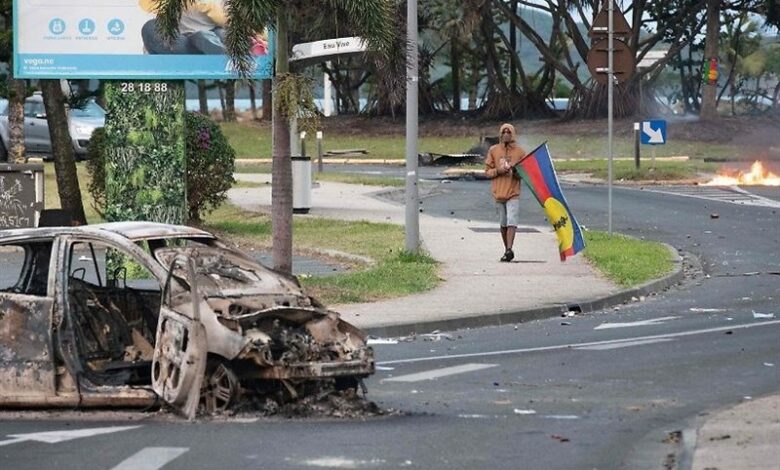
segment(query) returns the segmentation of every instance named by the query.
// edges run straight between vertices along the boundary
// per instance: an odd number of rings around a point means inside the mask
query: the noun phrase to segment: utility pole
[[[418,46],[417,19],[417,0],[407,0],[407,43],[408,47],[406,69],[406,145],[405,214],[405,250],[416,254],[419,250],[419,211],[418,182]]]

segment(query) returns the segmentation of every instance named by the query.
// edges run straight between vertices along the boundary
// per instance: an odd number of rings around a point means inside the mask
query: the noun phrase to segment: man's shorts
[[[500,227],[514,226],[515,227],[519,225],[520,200],[519,196],[504,202],[496,201],[496,206],[499,217]]]

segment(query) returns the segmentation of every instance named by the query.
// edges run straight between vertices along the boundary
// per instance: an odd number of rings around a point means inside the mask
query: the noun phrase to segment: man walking
[[[500,229],[505,251],[499,261],[510,262],[514,257],[513,246],[516,230],[519,220],[519,212],[520,180],[513,168],[527,153],[517,144],[515,128],[511,124],[505,123],[500,126],[500,132],[499,143],[490,147],[485,160],[485,173],[492,183],[491,187],[499,215]]]

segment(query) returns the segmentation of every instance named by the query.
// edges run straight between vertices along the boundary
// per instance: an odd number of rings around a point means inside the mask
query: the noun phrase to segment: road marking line
[[[498,365],[494,364],[484,364],[472,363],[462,365],[438,369],[395,377],[384,379],[381,381],[386,382],[417,382],[425,380],[430,380],[442,377],[475,371],[495,367]]]
[[[780,324],[780,320],[769,321],[738,325],[733,325],[681,332],[620,339],[557,345],[538,347],[485,352],[479,353],[471,353],[443,356],[436,356],[386,361],[378,362],[377,365],[384,365],[411,363],[469,358],[508,355],[532,352],[537,352],[576,348],[581,347],[604,344],[611,344],[642,340],[662,338],[672,338],[727,331],[729,331]]]
[[[175,447],[147,447],[134,454],[117,465],[111,470],[157,470],[186,452],[190,449],[189,448]]]
[[[665,321],[680,318],[676,316],[670,316],[668,317],[663,317],[634,322],[612,323],[603,323],[594,328],[594,330],[611,329],[616,328],[620,328],[640,326],[650,326],[659,324]]]
[[[34,441],[52,444],[75,439],[123,431],[139,428],[142,426],[138,425],[136,426],[120,426],[97,428],[93,428],[70,430],[65,430],[41,432],[22,434],[12,434],[8,435],[11,439],[0,442],[0,446],[8,445],[26,441]]]
[[[586,346],[574,348],[580,350],[609,350],[622,348],[635,346],[665,342],[672,341],[672,339],[664,338],[660,338],[656,339],[652,339],[633,341],[629,341],[621,343],[600,345]]]

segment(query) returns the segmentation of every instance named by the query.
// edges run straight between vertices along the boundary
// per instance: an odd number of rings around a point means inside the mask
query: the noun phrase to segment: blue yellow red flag
[[[513,168],[530,189],[544,210],[557,235],[561,261],[565,261],[568,256],[572,256],[584,249],[585,245],[580,227],[571,211],[561,190],[548,149],[547,143],[545,142],[527,155]]]

